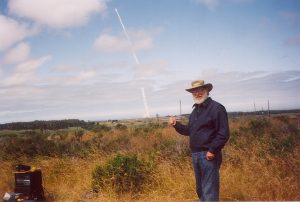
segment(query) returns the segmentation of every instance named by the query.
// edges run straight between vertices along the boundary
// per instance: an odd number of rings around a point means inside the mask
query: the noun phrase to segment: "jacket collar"
[[[193,108],[196,107],[202,107],[206,108],[208,106],[212,99],[209,97],[204,101],[204,102],[200,104],[196,104],[196,102],[193,106]]]

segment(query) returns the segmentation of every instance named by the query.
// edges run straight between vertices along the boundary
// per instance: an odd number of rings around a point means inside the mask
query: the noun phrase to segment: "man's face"
[[[208,96],[208,92],[207,88],[203,87],[201,87],[194,89],[192,92],[193,98],[196,104],[200,104],[204,102]]]

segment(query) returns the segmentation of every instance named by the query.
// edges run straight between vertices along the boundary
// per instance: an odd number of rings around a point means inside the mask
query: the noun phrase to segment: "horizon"
[[[113,117],[109,119],[90,119],[92,120],[75,118],[69,117],[71,118],[53,119],[38,119],[34,120],[20,121],[6,122],[4,123],[0,122],[0,124],[7,124],[21,122],[27,123],[25,122],[44,121],[54,121],[73,120],[78,120],[88,122],[105,122],[115,120],[120,121],[140,119],[155,119],[158,117],[155,115],[148,117],[125,117],[123,118]],[[252,111],[227,111],[228,114],[233,113],[248,113],[252,115],[255,113],[257,113],[253,115],[263,115],[258,113],[265,112],[267,113],[268,111],[267,109],[262,110]],[[270,109],[270,114],[272,115],[276,115],[279,113],[275,113],[273,112],[284,111],[283,113],[295,113],[292,111],[299,111],[300,109],[300,108],[296,109],[297,108],[293,109]],[[174,115],[166,114],[164,115],[156,114],[159,115],[159,118],[163,118],[172,116],[176,117],[188,115],[191,113],[185,113],[183,114],[172,114]]]
[[[25,0],[1,0],[0,7],[0,123],[5,123],[32,120],[47,120],[73,118],[84,120],[102,120],[138,117],[142,118],[149,113],[152,117],[156,115],[179,114],[179,101],[182,101],[182,114],[190,113],[193,100],[190,94],[184,90],[189,87],[192,80],[202,79],[214,86],[210,94],[213,99],[225,106],[228,112],[249,111],[266,109],[270,100],[270,110],[300,109],[300,95],[298,91],[300,84],[300,0],[286,0],[192,0],[182,1],[162,0],[158,1],[84,0],[31,0],[30,4]],[[118,9],[123,25],[114,10]],[[129,39],[123,31],[127,30]]]

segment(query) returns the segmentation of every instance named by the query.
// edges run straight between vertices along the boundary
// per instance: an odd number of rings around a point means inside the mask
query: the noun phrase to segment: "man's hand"
[[[215,157],[216,156],[212,153],[208,151],[206,155],[206,159],[209,160],[213,160]]]
[[[176,124],[176,118],[174,117],[170,117],[168,123],[170,126],[175,126]]]

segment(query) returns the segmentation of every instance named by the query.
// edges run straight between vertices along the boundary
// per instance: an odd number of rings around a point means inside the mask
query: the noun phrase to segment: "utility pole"
[[[254,101],[254,108],[255,116],[257,114],[256,111],[256,106]]]
[[[268,115],[270,118],[270,112],[269,99],[268,102]]]

